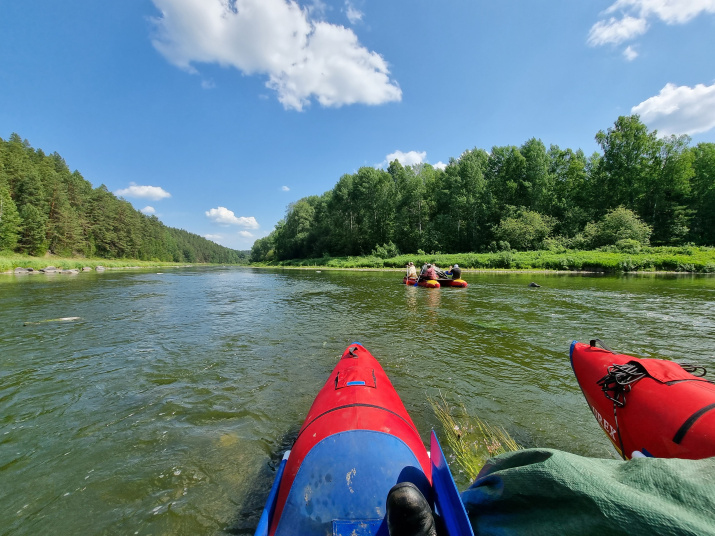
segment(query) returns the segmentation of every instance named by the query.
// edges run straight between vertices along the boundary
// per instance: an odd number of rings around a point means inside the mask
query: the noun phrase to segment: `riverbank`
[[[548,251],[504,251],[488,253],[434,254],[422,253],[385,258],[372,256],[352,257],[325,257],[313,259],[296,259],[251,264],[256,267],[286,267],[318,269],[340,268],[345,269],[402,269],[410,261],[419,266],[425,263],[434,263],[443,269],[457,263],[463,270],[488,271],[549,271],[610,273],[641,272],[715,273],[715,248],[705,247],[684,246],[680,247],[647,247],[625,251],[609,248],[593,251],[570,250]]]
[[[142,261],[130,259],[114,259],[65,258],[53,256],[34,257],[28,255],[13,254],[0,256],[0,273],[11,274],[17,268],[31,269],[35,271],[42,270],[50,266],[55,267],[57,271],[66,270],[81,270],[86,267],[95,270],[98,266],[108,269],[127,269],[186,266],[186,263],[179,263],[156,261]]]

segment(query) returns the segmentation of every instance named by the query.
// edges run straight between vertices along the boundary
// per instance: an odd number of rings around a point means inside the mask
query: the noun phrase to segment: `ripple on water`
[[[426,442],[430,428],[440,426],[426,398],[443,394],[449,403],[508,430],[523,443],[594,456],[612,456],[611,448],[586,406],[570,370],[567,347],[572,339],[602,338],[619,351],[670,358],[689,357],[715,369],[712,347],[715,340],[714,279],[681,280],[539,276],[540,289],[527,289],[533,275],[468,274],[469,288],[434,291],[402,285],[392,273],[279,271],[225,268],[189,269],[162,274],[136,272],[48,281],[26,279],[20,284],[4,284],[0,304],[0,423],[0,516],[8,533],[214,534],[220,532],[253,533],[282,451],[289,449],[314,398],[346,346],[359,340],[381,361]],[[23,326],[23,322],[78,316],[82,321]]]

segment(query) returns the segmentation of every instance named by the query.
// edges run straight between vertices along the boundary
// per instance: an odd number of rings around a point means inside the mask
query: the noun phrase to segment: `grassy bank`
[[[74,269],[81,269],[85,267],[95,268],[102,265],[106,268],[130,268],[137,267],[144,268],[159,267],[182,266],[183,264],[169,262],[153,261],[143,261],[128,259],[111,260],[107,259],[69,258],[64,258],[51,256],[39,257],[10,253],[0,253],[0,273],[7,272],[11,272],[16,268],[30,268],[37,270],[50,266],[65,270]]]
[[[259,266],[279,266],[341,268],[403,268],[408,261],[414,262],[418,267],[426,262],[436,263],[440,267],[447,267],[456,263],[465,269],[488,270],[493,269],[587,271],[614,273],[623,272],[661,272],[715,273],[715,248],[685,246],[683,247],[647,247],[623,251],[615,248],[604,248],[593,251],[570,250],[548,251],[504,251],[489,253],[435,254],[424,254],[402,255],[385,259],[373,256],[353,257],[325,257],[313,259],[301,259],[260,263]]]

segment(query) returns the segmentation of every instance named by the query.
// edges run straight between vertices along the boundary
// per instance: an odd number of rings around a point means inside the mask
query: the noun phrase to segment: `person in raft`
[[[426,269],[422,272],[421,277],[421,279],[426,280],[435,280],[437,279],[437,275],[435,269],[431,264],[427,264]]]
[[[451,275],[453,280],[456,280],[461,278],[461,268],[457,265],[459,264],[454,264],[446,274]]]
[[[407,263],[407,272],[406,274],[408,279],[416,279],[417,277],[416,267],[414,265],[411,261]]]

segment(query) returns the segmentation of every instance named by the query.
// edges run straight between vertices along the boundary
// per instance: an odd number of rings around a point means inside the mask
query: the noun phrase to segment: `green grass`
[[[452,452],[458,465],[471,481],[475,480],[479,472],[488,459],[501,454],[518,450],[522,448],[503,428],[490,425],[479,418],[474,416],[468,416],[466,409],[462,406],[457,417],[452,414],[456,413],[449,405],[441,394],[439,400],[429,399],[434,411],[443,428],[443,436],[446,440],[446,444]]]
[[[259,266],[342,268],[371,268],[375,269],[404,268],[408,261],[414,262],[418,267],[426,262],[435,263],[440,267],[445,268],[455,263],[464,269],[487,270],[520,270],[581,271],[614,273],[623,272],[668,272],[715,273],[715,247],[704,247],[685,246],[681,247],[645,247],[630,251],[620,251],[615,248],[604,248],[593,251],[570,250],[564,249],[556,251],[504,251],[489,253],[423,254],[402,255],[385,259],[373,256],[351,257],[325,257],[310,259],[300,259],[253,264]]]
[[[0,252],[0,273],[13,271],[16,268],[30,268],[37,270],[50,266],[54,266],[59,269],[80,269],[84,267],[96,268],[98,266],[103,266],[107,268],[129,268],[134,267],[147,268],[163,266],[165,267],[174,266],[181,266],[186,264],[156,261],[143,261],[128,259],[119,259],[115,260],[105,259],[71,258],[64,258],[51,256],[47,257],[35,257],[26,255],[4,252]]]

